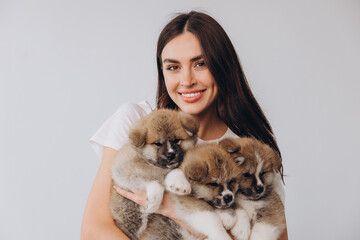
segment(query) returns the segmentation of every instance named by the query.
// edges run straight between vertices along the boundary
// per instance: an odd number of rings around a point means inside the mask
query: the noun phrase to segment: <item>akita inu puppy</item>
[[[147,206],[144,208],[120,195],[114,190],[112,192],[110,208],[116,225],[131,239],[138,239],[144,229],[146,228],[148,220],[148,215],[155,212],[159,207],[163,199],[164,185],[164,180],[167,173],[173,169],[179,167],[183,160],[185,151],[193,147],[197,140],[198,123],[192,116],[184,113],[166,109],[162,109],[153,112],[137,122],[131,130],[129,134],[129,143],[123,146],[118,152],[113,162],[112,169],[112,177],[115,184],[124,189],[128,190],[135,189],[144,190],[147,195]]]
[[[238,176],[241,175],[241,169],[236,166],[236,162],[225,149],[214,143],[207,143],[198,145],[187,151],[182,164],[179,169],[172,170],[167,176],[165,181],[167,190],[174,193],[170,196],[173,200],[176,217],[186,222],[194,230],[207,236],[209,240],[232,240],[222,225],[232,227],[235,222],[232,218],[223,219],[218,215],[217,211],[223,211],[232,207],[235,202],[235,195],[238,189]],[[148,228],[144,232],[141,239],[160,239],[164,240],[177,239],[194,239],[179,226],[171,220],[161,216],[157,216],[149,222]],[[189,195],[180,196],[179,194],[183,195],[189,193]]]
[[[275,177],[282,169],[281,159],[277,153],[269,146],[259,141],[252,138],[244,138],[229,138],[221,141],[220,145],[230,153],[232,157],[238,160],[238,166],[242,169],[242,173],[239,177],[239,189],[236,198],[236,212],[237,222],[231,230],[231,233],[235,236],[237,240],[256,240],[260,239],[265,240],[277,240],[283,231],[285,227],[284,207],[278,195],[274,190],[275,184]]]

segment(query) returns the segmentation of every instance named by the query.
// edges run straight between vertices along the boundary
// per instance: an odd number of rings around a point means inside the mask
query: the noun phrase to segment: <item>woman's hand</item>
[[[145,208],[147,199],[145,191],[135,190],[131,191],[127,191],[115,185],[114,186],[115,191],[124,197],[129,199],[129,200],[133,201],[141,206]],[[165,192],[163,198],[162,202],[159,209],[155,212],[158,214],[168,217],[172,219],[176,219],[175,213],[172,200],[168,193]]]
[[[187,230],[193,235],[200,239],[206,239],[206,236],[200,233],[199,233],[193,229],[184,222],[181,219],[177,218],[174,208],[174,204],[172,199],[171,198],[169,193],[165,192],[163,196],[163,199],[161,204],[159,208],[155,213],[165,216],[172,219],[178,223],[181,226]],[[145,191],[135,190],[131,191],[127,191],[115,185],[114,186],[115,191],[124,197],[135,202],[136,203],[145,208],[146,206],[146,199],[147,199]]]

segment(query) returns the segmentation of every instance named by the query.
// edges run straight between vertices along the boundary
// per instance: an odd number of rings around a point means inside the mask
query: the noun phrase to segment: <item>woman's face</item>
[[[214,110],[214,101],[218,93],[218,87],[213,77],[205,63],[202,54],[202,48],[196,36],[189,32],[185,32],[172,39],[164,48],[161,55],[163,68],[163,73],[165,80],[165,84],[169,95],[176,105],[184,112],[194,115],[198,115],[202,114],[206,111],[210,111]]]

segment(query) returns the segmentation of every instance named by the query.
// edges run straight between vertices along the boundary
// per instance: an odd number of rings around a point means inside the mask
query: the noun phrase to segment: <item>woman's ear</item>
[[[188,114],[183,112],[179,112],[179,119],[181,124],[186,131],[188,135],[192,137],[193,136],[197,134],[199,128],[199,124],[196,119],[192,116]]]
[[[129,138],[131,145],[132,145],[137,148],[142,148],[146,143],[147,134],[147,130],[146,127],[138,125],[136,127],[131,130],[129,134]]]
[[[183,167],[183,170],[185,175],[187,179],[191,181],[202,182],[206,180],[208,176],[209,170],[208,164],[207,163],[203,161],[202,163],[198,162],[187,164]]]

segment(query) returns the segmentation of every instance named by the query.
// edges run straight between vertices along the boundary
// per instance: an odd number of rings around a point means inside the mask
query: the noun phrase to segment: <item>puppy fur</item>
[[[285,226],[284,211],[284,207],[278,195],[273,190],[275,175],[279,173],[282,168],[281,159],[275,151],[267,145],[259,141],[252,138],[238,138],[230,139],[223,139],[219,144],[230,153],[232,157],[238,159],[238,165],[243,173],[239,175],[239,189],[236,198],[236,212],[237,222],[231,230],[231,233],[235,236],[237,240],[256,240],[260,239],[273,240],[277,240],[283,231]]]
[[[116,191],[112,190],[110,208],[116,225],[131,239],[138,239],[141,234],[147,225],[148,219],[148,215],[155,212],[160,206],[163,196],[165,175],[171,170],[180,166],[182,162],[186,150],[192,148],[195,144],[197,139],[196,134],[198,130],[198,123],[194,118],[187,114],[166,109],[162,109],[153,112],[137,122],[130,131],[129,136],[129,143],[119,150],[113,162],[112,169],[112,177],[115,184],[127,190],[136,189],[145,191],[147,195],[147,206],[144,208],[118,194]]]
[[[235,195],[238,189],[238,182],[241,171],[236,165],[236,163],[227,151],[214,143],[208,143],[199,145],[187,151],[183,162],[179,169],[175,169],[168,174],[166,178],[166,186],[168,191],[175,193],[170,195],[172,196],[177,217],[183,220],[196,231],[205,235],[211,240],[230,240],[231,238],[224,229],[222,220],[215,211],[219,210],[222,211],[231,208],[235,203]],[[153,239],[175,239],[173,238],[164,238],[165,232],[170,232],[178,234],[177,239],[193,239],[180,232],[181,228],[163,224],[159,221],[154,225],[145,230],[144,234],[150,235],[154,237]],[[184,185],[184,180],[191,183],[191,191],[189,195],[178,195],[188,191],[183,189],[186,185]],[[162,236],[159,235],[161,229]]]

